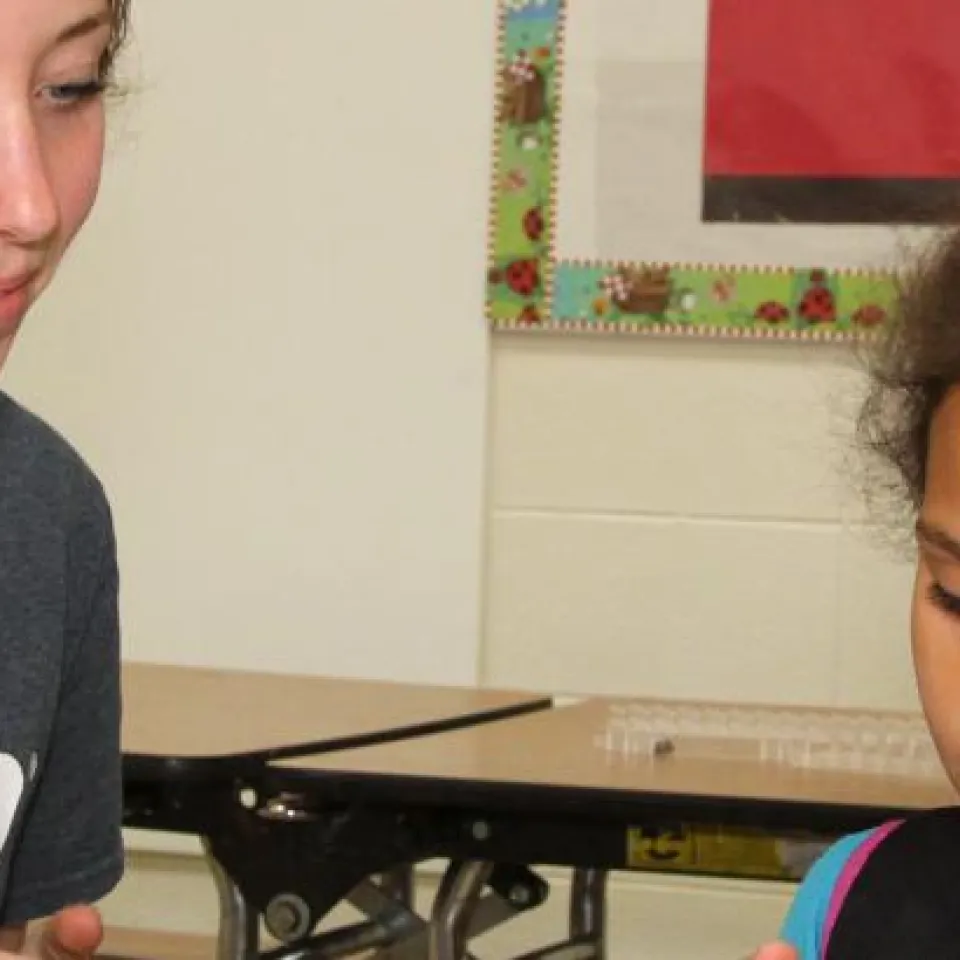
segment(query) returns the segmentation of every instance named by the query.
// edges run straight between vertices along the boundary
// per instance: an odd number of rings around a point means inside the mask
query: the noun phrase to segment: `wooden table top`
[[[125,755],[191,760],[266,754],[308,746],[319,748],[339,739],[371,736],[425,726],[477,722],[518,711],[550,706],[549,698],[520,692],[420,685],[129,663],[124,663],[122,677],[124,706],[122,744]]]
[[[921,809],[956,804],[956,795],[943,774],[914,776],[804,768],[740,757],[725,744],[718,744],[714,755],[705,741],[699,741],[692,750],[682,737],[676,739],[674,753],[664,756],[618,754],[597,743],[607,726],[612,700],[594,699],[577,704],[436,736],[320,756],[305,756],[272,764],[277,770],[393,776],[426,780],[551,786],[576,790],[796,802],[890,809]]]

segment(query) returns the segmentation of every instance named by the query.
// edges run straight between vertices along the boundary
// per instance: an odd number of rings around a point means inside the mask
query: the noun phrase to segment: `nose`
[[[0,238],[20,245],[34,247],[46,244],[56,231],[59,223],[59,210],[45,155],[41,136],[28,105],[8,105],[5,110],[0,104]]]

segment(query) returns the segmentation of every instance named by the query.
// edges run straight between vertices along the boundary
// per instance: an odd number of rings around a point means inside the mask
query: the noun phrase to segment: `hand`
[[[90,907],[79,906],[66,909],[57,914],[44,926],[34,944],[33,937],[21,957],[37,960],[93,960],[103,940],[102,922],[98,912]],[[0,960],[7,960],[8,955],[0,953]]]
[[[765,945],[755,954],[752,960],[800,960],[798,951],[786,943],[778,942]]]

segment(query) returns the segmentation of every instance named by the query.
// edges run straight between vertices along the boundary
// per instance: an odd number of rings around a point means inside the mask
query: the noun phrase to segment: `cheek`
[[[61,217],[61,251],[67,247],[90,215],[99,191],[103,163],[105,126],[103,108],[97,105],[70,131],[70,135],[59,139],[48,160],[48,166]]]
[[[927,593],[932,579],[921,563],[918,568],[912,604],[911,626],[913,655],[919,692],[925,714],[945,767],[956,785],[960,786],[960,624],[946,615],[928,599]]]
[[[930,579],[922,564],[918,564],[911,604],[911,642],[912,654],[919,691],[925,709],[928,708],[927,700],[932,691],[928,680],[928,662],[931,651],[931,619],[926,594]]]

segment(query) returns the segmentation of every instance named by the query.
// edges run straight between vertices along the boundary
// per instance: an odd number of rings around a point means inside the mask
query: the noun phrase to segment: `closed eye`
[[[931,602],[949,615],[960,619],[960,596],[959,596],[948,591],[938,583],[932,583],[928,590],[928,596]]]
[[[105,91],[105,83],[97,78],[90,81],[52,85],[45,88],[45,94],[56,107],[69,107],[100,96]]]

